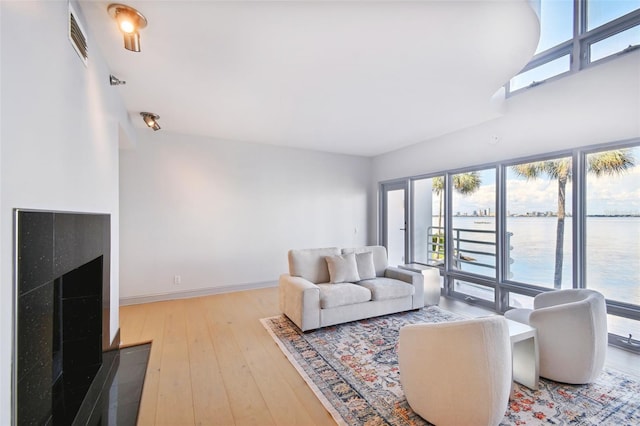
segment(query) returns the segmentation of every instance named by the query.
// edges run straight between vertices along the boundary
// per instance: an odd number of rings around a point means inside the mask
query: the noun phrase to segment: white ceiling
[[[159,113],[162,130],[225,140],[263,143],[366,156],[381,154],[496,117],[497,113],[490,103],[491,96],[532,57],[538,38],[538,21],[526,0],[460,1],[227,1],[126,1],[146,16],[150,25],[141,31],[141,53],[125,51],[122,37],[106,9],[110,2],[86,0],[79,2],[91,36],[89,49],[96,41],[112,73],[128,84],[117,87],[135,124],[143,126],[139,111]]]

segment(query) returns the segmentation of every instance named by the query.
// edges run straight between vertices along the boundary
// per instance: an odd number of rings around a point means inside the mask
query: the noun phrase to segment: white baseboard
[[[119,298],[120,306],[123,306],[154,302],[197,297],[234,292],[274,287],[278,285],[278,281],[269,281],[265,282],[222,286],[177,292],[163,293],[150,295],[126,297]]]

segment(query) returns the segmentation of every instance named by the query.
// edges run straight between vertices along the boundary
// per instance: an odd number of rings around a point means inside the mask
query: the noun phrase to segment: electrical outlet
[[[180,285],[181,283],[181,276],[179,275],[174,275],[174,285]]]

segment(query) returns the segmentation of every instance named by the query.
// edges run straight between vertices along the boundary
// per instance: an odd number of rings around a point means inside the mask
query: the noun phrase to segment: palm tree
[[[462,195],[468,195],[473,193],[479,189],[481,184],[481,179],[478,172],[474,172],[455,174],[452,179],[454,189]],[[441,248],[444,248],[444,233],[441,232],[442,227],[443,205],[444,180],[443,176],[437,176],[432,179],[432,192],[439,196],[439,209],[438,232],[433,238],[434,246],[434,251],[440,252],[440,249],[437,250],[438,244],[442,244]]]
[[[511,167],[516,174],[530,180],[545,175],[551,179],[558,179],[558,203],[556,237],[555,268],[554,273],[554,288],[561,289],[563,260],[564,232],[566,197],[566,185],[572,178],[572,161],[570,157],[556,160],[541,161],[516,165]],[[635,162],[632,152],[627,149],[622,149],[587,155],[588,166],[587,171],[598,177],[605,175],[611,176],[620,174],[634,166]]]
[[[478,172],[471,172],[467,173],[455,174],[452,179],[453,181],[453,186],[456,191],[463,195],[468,195],[473,193],[478,190],[481,184],[481,179]],[[443,201],[444,181],[443,176],[437,176],[432,179],[432,192],[439,196],[439,220],[438,227],[441,228],[441,224],[443,212]]]

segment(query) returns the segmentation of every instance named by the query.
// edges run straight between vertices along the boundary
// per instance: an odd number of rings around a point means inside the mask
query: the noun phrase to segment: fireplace
[[[117,365],[118,336],[110,342],[110,215],[23,210],[15,210],[15,237],[16,256],[15,279],[15,329],[13,373],[14,383],[13,419],[15,424],[44,424],[48,425],[87,424],[92,417],[96,399],[109,375]]]

